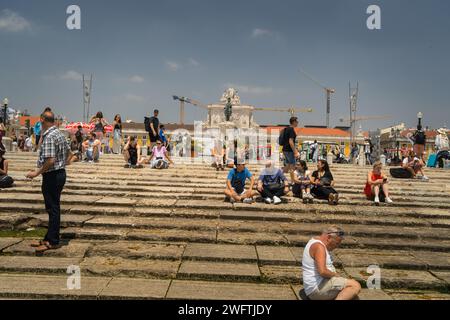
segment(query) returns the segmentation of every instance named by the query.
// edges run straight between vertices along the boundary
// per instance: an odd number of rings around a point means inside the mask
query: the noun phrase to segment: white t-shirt
[[[411,162],[408,157],[405,157],[404,161],[403,159],[403,164],[406,165],[410,162]],[[415,156],[413,161],[417,161],[421,159],[418,158],[416,157]]]

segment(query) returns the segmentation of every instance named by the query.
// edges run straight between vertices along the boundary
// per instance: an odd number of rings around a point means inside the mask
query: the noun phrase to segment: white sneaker
[[[387,204],[388,203],[393,203],[392,199],[391,199],[388,197],[387,196],[385,200]]]
[[[268,197],[264,199],[265,203],[270,204],[272,203],[272,200]]]
[[[426,176],[422,176],[422,180],[425,181],[429,181],[429,178]]]
[[[247,198],[243,200],[243,203],[249,204],[253,203],[254,200],[251,198]]]
[[[380,202],[379,197],[375,197],[374,202],[374,203],[378,205]]]
[[[274,204],[280,204],[282,202],[281,199],[276,196],[274,196],[273,201]]]

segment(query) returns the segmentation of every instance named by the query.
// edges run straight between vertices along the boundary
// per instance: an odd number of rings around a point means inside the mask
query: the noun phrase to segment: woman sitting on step
[[[388,203],[394,202],[389,198],[388,177],[382,173],[382,164],[380,161],[376,161],[373,167],[373,170],[368,173],[367,180],[364,192],[368,200],[374,201],[375,205],[379,205],[380,201]]]
[[[8,175],[8,162],[9,161],[4,158],[4,153],[5,155],[6,151],[3,146],[0,146],[0,188],[9,188],[13,186],[14,180],[9,176]]]
[[[329,168],[327,161],[323,160],[319,160],[317,166],[318,170],[314,171],[311,178],[311,183],[312,185],[311,192],[314,197],[318,199],[327,200],[330,205],[338,205],[338,195],[337,191],[333,188],[334,184],[333,176]]]

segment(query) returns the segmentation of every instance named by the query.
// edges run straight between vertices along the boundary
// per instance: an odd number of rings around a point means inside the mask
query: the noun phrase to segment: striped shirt
[[[39,158],[37,164],[38,168],[42,167],[46,159],[51,158],[55,158],[55,164],[46,172],[50,172],[58,170],[65,169],[66,161],[70,147],[63,134],[54,126],[50,128],[43,134],[42,143],[40,150]]]

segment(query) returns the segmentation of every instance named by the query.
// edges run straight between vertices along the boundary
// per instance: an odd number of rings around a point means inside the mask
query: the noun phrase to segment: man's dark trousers
[[[65,184],[66,180],[66,172],[64,169],[45,173],[43,174],[42,187],[42,191],[44,198],[46,210],[49,215],[48,230],[44,240],[49,242],[51,246],[52,245],[59,245],[60,239],[60,202],[61,194]]]

